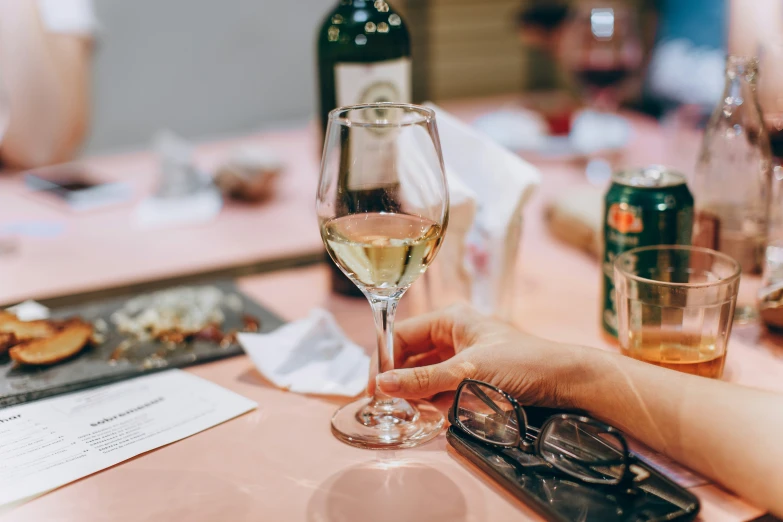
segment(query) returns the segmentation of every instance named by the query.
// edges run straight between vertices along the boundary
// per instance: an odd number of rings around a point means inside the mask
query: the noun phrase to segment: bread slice
[[[5,333],[12,333],[18,342],[41,338],[46,338],[56,333],[58,329],[52,322],[44,320],[28,321],[19,320],[14,314],[8,312],[0,311],[0,334]]]
[[[10,349],[9,354],[14,361],[24,364],[33,365],[50,365],[71,357],[81,351],[90,339],[93,333],[92,325],[78,319],[67,321],[62,330],[47,338],[30,340],[19,344]]]

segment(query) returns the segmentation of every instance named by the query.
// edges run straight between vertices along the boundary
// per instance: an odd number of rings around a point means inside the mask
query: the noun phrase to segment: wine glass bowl
[[[562,63],[581,89],[589,105],[595,108],[605,110],[615,110],[622,94],[622,89],[630,78],[638,71],[642,61],[642,49],[636,16],[627,6],[609,1],[597,1],[582,4],[567,21],[560,55]]]
[[[368,299],[373,309],[378,340],[377,373],[393,369],[393,321],[399,299],[427,268],[437,253],[447,226],[449,201],[441,150],[434,113],[431,109],[408,104],[388,103],[374,103],[334,109],[329,115],[316,206],[322,238],[327,251],[334,262]],[[444,422],[442,414],[427,402],[394,399],[376,391],[375,395],[352,402],[337,411],[332,420],[332,432],[343,442],[364,448],[389,449],[416,446],[439,434]]]

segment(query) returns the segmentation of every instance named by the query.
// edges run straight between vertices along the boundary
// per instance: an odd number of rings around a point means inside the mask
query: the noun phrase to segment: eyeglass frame
[[[637,474],[631,468],[631,455],[627,441],[622,433],[614,427],[589,417],[577,414],[563,413],[553,415],[546,419],[540,428],[536,428],[528,424],[526,411],[517,399],[494,385],[474,379],[464,379],[457,388],[452,406],[449,410],[448,418],[451,425],[467,435],[488,445],[504,449],[519,449],[525,453],[538,456],[548,465],[565,474],[589,484],[616,487],[623,487],[630,488],[634,483],[645,479],[650,473]],[[595,479],[586,476],[578,475],[566,469],[558,467],[550,462],[542,455],[541,448],[542,439],[539,435],[546,432],[549,425],[558,420],[571,420],[593,426],[613,435],[620,441],[622,448],[622,459],[623,471],[620,477],[615,481]],[[459,399],[463,388],[471,383],[489,388],[503,397],[513,406],[519,428],[516,440],[508,445],[487,440],[473,433],[462,424],[455,412],[458,408]],[[533,437],[534,441],[526,440]],[[479,397],[486,403],[484,398]]]

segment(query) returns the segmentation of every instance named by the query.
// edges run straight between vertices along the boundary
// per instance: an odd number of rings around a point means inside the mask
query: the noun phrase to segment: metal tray
[[[236,343],[222,349],[217,343],[198,340],[179,345],[173,348],[159,341],[138,342],[127,352],[132,356],[112,362],[112,355],[117,347],[127,336],[116,331],[110,320],[111,314],[122,307],[126,300],[136,296],[130,295],[80,305],[53,309],[52,318],[61,318],[77,315],[89,321],[101,318],[111,325],[105,341],[97,347],[88,347],[72,359],[47,367],[28,367],[17,365],[6,355],[0,357],[0,408],[118,381],[157,371],[203,363],[242,354],[242,348]],[[242,329],[242,315],[250,315],[260,320],[260,332],[269,332],[284,323],[280,318],[238,291],[233,282],[219,281],[213,283],[187,286],[214,286],[225,292],[237,294],[244,305],[242,312],[233,312],[227,309],[223,309],[226,319],[222,330]],[[161,353],[164,357],[153,357],[154,364],[150,365],[150,356]]]

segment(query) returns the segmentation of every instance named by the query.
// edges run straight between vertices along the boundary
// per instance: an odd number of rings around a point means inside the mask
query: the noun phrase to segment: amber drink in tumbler
[[[633,358],[678,371],[713,378],[722,377],[736,303],[740,277],[740,265],[731,257],[706,248],[672,245],[635,248],[617,257],[614,263],[614,278],[618,319],[618,336],[623,354]]]

